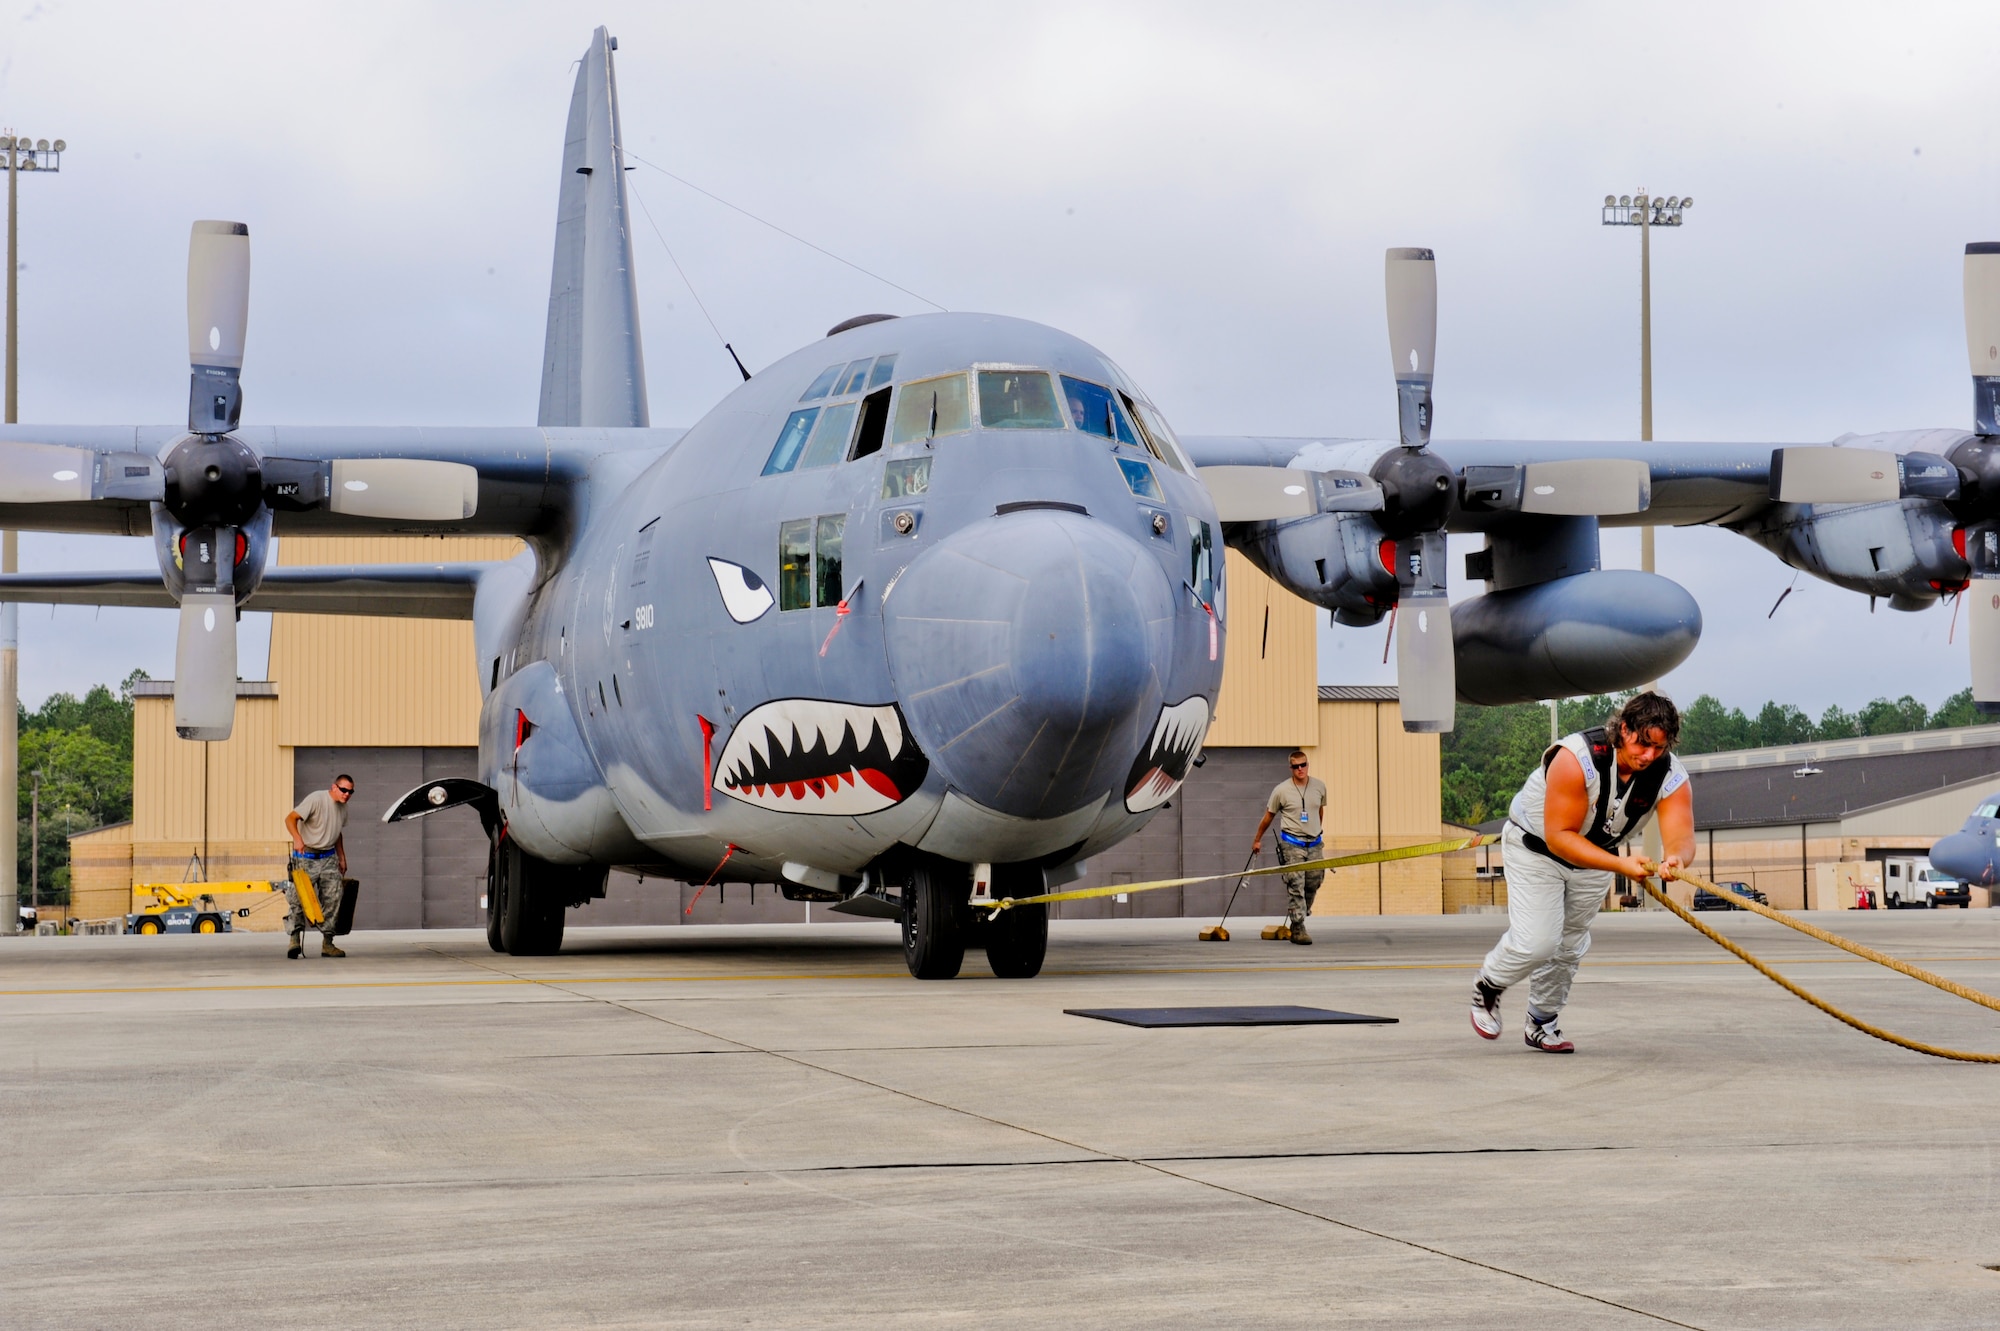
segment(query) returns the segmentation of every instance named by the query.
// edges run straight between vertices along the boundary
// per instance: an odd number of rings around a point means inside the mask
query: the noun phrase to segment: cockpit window
[[[872,363],[870,359],[856,360],[848,366],[839,386],[835,391],[835,396],[842,396],[860,391],[866,380],[869,368]]]
[[[894,415],[891,444],[896,445],[967,431],[971,428],[966,376],[961,373],[907,383],[901,388]]]
[[[897,358],[896,353],[880,357],[875,363],[867,384],[868,389],[872,390],[881,386],[889,381],[893,374]]]
[[[799,462],[799,470],[828,466],[844,460],[858,406],[855,402],[833,404],[824,409]]]
[[[1980,805],[1974,812],[1973,816],[1981,818],[1994,818],[2000,815],[2000,802],[1988,802]]]
[[[1214,607],[1216,602],[1216,582],[1213,532],[1208,523],[1189,516],[1185,519],[1189,538],[1190,559],[1188,585],[1205,606]]]
[[[796,411],[790,414],[761,473],[767,476],[791,471],[797,464],[802,449],[822,408],[813,407]]]
[[[1048,375],[1033,371],[1003,370],[978,372],[980,416],[982,425],[989,429],[1061,429],[1064,425]]]
[[[1192,468],[1176,437],[1156,409],[1145,403],[1132,403],[1151,441],[1157,445],[1157,452],[1170,467],[1185,474],[1191,472]]]
[[[1117,403],[1111,390],[1090,382],[1062,376],[1061,381],[1071,421],[1081,431],[1136,446],[1139,442],[1124,412]]]
[[[1151,466],[1143,461],[1120,457],[1117,461],[1128,487],[1135,496],[1159,502],[1165,501]]]
[[[804,402],[814,401],[826,396],[845,368],[845,364],[837,364],[828,367],[817,377],[802,395],[799,401]]]

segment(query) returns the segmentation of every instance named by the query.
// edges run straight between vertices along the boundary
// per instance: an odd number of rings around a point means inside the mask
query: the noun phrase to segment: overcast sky
[[[255,249],[244,419],[255,424],[529,424],[535,414],[562,131],[576,60],[599,22],[614,34],[629,150],[943,305],[1040,319],[1092,341],[1144,383],[1182,433],[1390,435],[1395,413],[1382,313],[1382,249],[1433,246],[1440,276],[1439,437],[1637,438],[1638,235],[1599,225],[1601,197],[1640,188],[1695,198],[1687,226],[1654,244],[1656,435],[1663,440],[1820,441],[1853,431],[1970,423],[1959,264],[1965,241],[2000,238],[1998,5],[1211,4],[421,4],[9,4],[0,23],[0,123],[71,144],[60,175],[21,181],[22,420],[173,423],[185,412],[184,266],[192,218],[247,220]],[[1947,646],[1948,608],[1901,616],[1809,579],[1767,620],[1792,572],[1735,535],[1698,529],[1661,533],[1659,566],[1700,598],[1707,631],[1668,688],[1753,708],[1769,696],[1818,710],[1908,692],[1931,704],[1966,684],[1964,630]],[[641,166],[628,177],[721,330],[756,370],[858,312],[928,309]],[[717,338],[641,213],[637,260],[654,423],[691,424],[736,382]],[[22,609],[22,696],[172,669],[174,626],[168,612]],[[28,535],[23,567],[144,567],[146,543]],[[1323,681],[1384,680],[1382,630],[1321,630]],[[268,627],[246,617],[244,674],[257,674]],[[1637,566],[1637,536],[1611,534],[1606,565]]]

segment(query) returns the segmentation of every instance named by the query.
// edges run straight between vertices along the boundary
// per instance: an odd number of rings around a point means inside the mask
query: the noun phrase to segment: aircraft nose
[[[961,529],[918,557],[896,578],[883,607],[890,664],[905,715],[921,745],[961,795],[996,811],[1027,819],[1068,814],[1117,789],[1161,701],[1172,637],[1173,597],[1162,567],[1139,542],[1082,513],[1033,508],[995,516]]]
[[[1995,861],[2000,848],[1996,846],[1994,837],[1962,831],[1940,839],[1930,850],[1929,859],[1934,867],[1964,882],[1991,887],[2000,876]]]

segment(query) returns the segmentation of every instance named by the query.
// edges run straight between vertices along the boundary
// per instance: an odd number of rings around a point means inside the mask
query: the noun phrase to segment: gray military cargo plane
[[[1963,883],[1990,887],[2000,880],[2000,791],[1983,799],[1968,817],[1960,831],[1939,839],[1931,848],[1928,858],[1933,867]]]
[[[2000,245],[1967,249],[1967,319],[1977,386],[1977,433],[1938,430],[1775,450],[1768,444],[1429,442],[1436,268],[1429,250],[1390,250],[1386,278],[1400,439],[1178,438],[1149,394],[1097,349],[1054,329],[992,314],[862,315],[751,377],[688,430],[649,426],[611,38],[599,28],[581,64],[565,134],[539,424],[522,428],[372,429],[241,426],[250,242],[242,223],[195,222],[189,261],[190,404],[187,428],[22,426],[0,430],[0,527],[152,535],[157,571],[7,576],[4,600],[178,608],[176,723],[185,738],[224,738],[234,716],[235,622],[240,609],[471,619],[481,692],[480,779],[426,783],[394,803],[389,821],[469,805],[489,833],[489,941],[514,955],[557,951],[567,908],[601,894],[610,865],[690,879],[781,882],[789,896],[901,921],[907,964],[918,978],[955,977],[970,946],[1001,976],[1034,976],[1046,951],[1044,908],[974,917],[973,893],[1024,896],[1076,878],[1087,858],[1139,831],[1197,764],[1219,687],[1227,610],[1225,544],[1350,627],[1396,615],[1402,717],[1410,730],[1449,730],[1456,698],[1494,704],[1628,687],[1666,672],[1693,650],[1702,622],[1693,598],[1665,577],[1599,567],[1600,525],[1714,523],[1742,532],[1797,568],[1912,611],[1972,586],[1975,697],[2000,705],[2000,579],[2000,541]],[[391,533],[517,535],[527,549],[505,563],[271,568],[274,536]],[[1444,562],[1447,531],[1485,533],[1465,572],[1488,590],[1452,606]]]

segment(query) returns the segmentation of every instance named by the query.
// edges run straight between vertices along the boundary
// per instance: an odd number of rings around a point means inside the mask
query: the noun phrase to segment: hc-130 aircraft
[[[1429,250],[1390,250],[1385,276],[1400,439],[1178,438],[1149,393],[1096,348],[1052,328],[991,314],[862,315],[754,375],[687,430],[649,426],[611,38],[598,28],[578,72],[565,138],[538,425],[518,428],[304,428],[239,425],[250,266],[246,225],[196,221],[187,274],[191,387],[187,428],[22,426],[0,430],[0,528],[152,535],[158,570],[7,576],[0,600],[178,608],[175,724],[191,740],[230,733],[239,610],[471,618],[481,693],[480,779],[427,783],[395,802],[389,821],[470,805],[489,833],[488,940],[514,955],[557,951],[567,908],[602,894],[609,866],[683,878],[779,881],[789,896],[900,920],[908,969],[919,978],[951,978],[977,947],[998,976],[1034,976],[1046,951],[1045,907],[974,916],[973,892],[1022,897],[1076,878],[1088,857],[1139,831],[1197,763],[1221,679],[1225,544],[1348,627],[1396,615],[1402,718],[1411,731],[1449,730],[1456,699],[1492,704],[1629,688],[1685,660],[1702,627],[1698,605],[1666,577],[1600,567],[1601,525],[1711,523],[1741,532],[1799,570],[1912,611],[1969,587],[1974,697],[2000,704],[2000,244],[1967,247],[1966,316],[1976,387],[1976,428],[1839,439],[1833,446],[1430,441],[1437,279]],[[504,563],[270,568],[274,536],[392,533],[517,535],[527,549]],[[1485,594],[1450,604],[1445,534],[1484,533],[1465,570]]]

